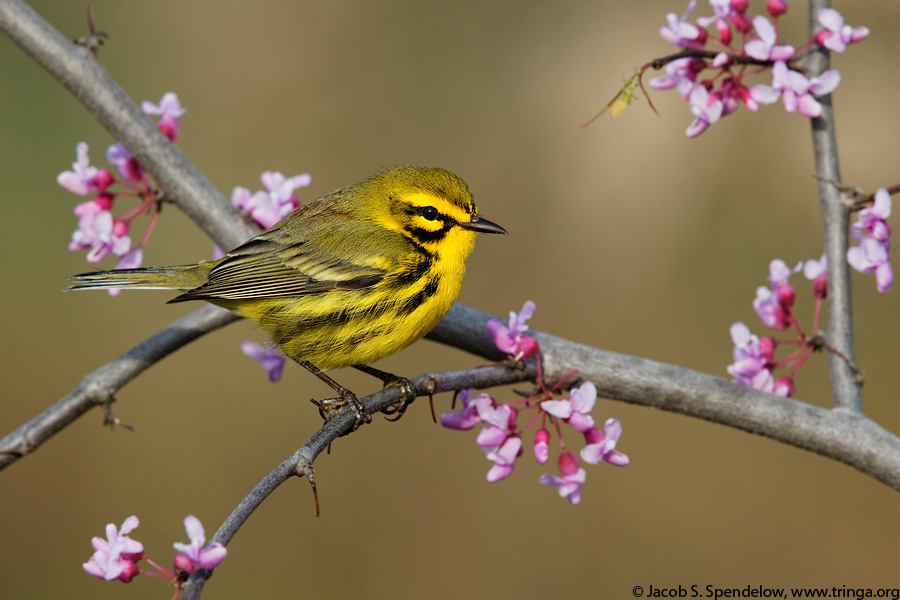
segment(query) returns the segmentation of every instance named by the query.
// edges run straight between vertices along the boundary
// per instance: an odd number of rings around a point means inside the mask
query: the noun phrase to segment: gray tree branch
[[[819,99],[823,109],[822,115],[811,120],[813,147],[824,233],[824,252],[827,258],[828,295],[827,299],[828,317],[827,339],[829,344],[855,364],[855,353],[853,336],[852,303],[849,266],[847,262],[849,210],[842,201],[840,190],[831,183],[841,181],[833,104],[830,94]],[[833,405],[838,408],[862,412],[861,388],[853,368],[837,354],[827,352],[832,387]],[[829,51],[814,44],[809,51],[807,59],[808,77],[818,76],[829,68]],[[809,34],[811,39],[821,28],[816,17],[821,10],[830,6],[829,0],[809,0]]]
[[[176,350],[206,333],[239,319],[232,312],[211,305],[207,305],[177,320],[112,361],[85,376],[78,385],[62,398],[35,417],[0,440],[0,470],[35,450],[57,433],[91,409],[98,406],[110,407],[116,392],[142,372]]]

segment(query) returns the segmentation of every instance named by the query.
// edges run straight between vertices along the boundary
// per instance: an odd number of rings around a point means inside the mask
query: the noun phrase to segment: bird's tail
[[[209,272],[219,261],[208,261],[192,265],[112,270],[87,273],[75,275],[68,278],[74,283],[64,291],[92,289],[126,288],[191,290],[206,283]]]

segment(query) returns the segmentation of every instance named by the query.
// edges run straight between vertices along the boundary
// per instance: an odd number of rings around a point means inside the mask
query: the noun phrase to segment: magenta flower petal
[[[232,204],[236,207],[247,211],[254,220],[264,228],[270,228],[283,218],[300,207],[300,202],[294,195],[294,190],[309,185],[311,179],[308,173],[288,178],[279,172],[267,171],[261,175],[261,180],[266,190],[251,194],[248,189],[238,186],[232,191]]]
[[[831,68],[818,76],[810,80],[809,91],[817,96],[825,95],[834,91],[838,86],[841,80],[840,72]]]
[[[548,430],[544,428],[536,430],[534,437],[534,448],[533,446],[535,460],[540,464],[545,464],[549,458],[549,445],[550,435]]]
[[[668,42],[679,47],[686,47],[696,40],[700,35],[700,31],[695,25],[686,22],[690,13],[696,5],[696,0],[691,0],[688,5],[684,13],[680,18],[675,13],[668,13],[666,17],[668,25],[660,28],[660,34],[663,39]]]
[[[560,497],[567,498],[571,504],[578,504],[581,499],[581,487],[586,479],[586,472],[583,468],[579,468],[574,474],[561,477],[550,474],[544,474],[539,477],[539,483],[557,488]]]
[[[179,553],[176,557],[175,563],[176,567],[187,572],[192,573],[199,569],[211,569],[217,566],[225,557],[228,551],[220,543],[216,542],[204,547],[205,541],[205,534],[201,521],[190,514],[184,521],[185,528],[190,540],[190,544],[176,543],[172,545]]]
[[[553,400],[541,402],[541,408],[549,414],[564,419],[571,417],[573,411],[570,399],[563,399],[561,400]]]
[[[467,430],[471,429],[482,420],[478,413],[476,402],[483,395],[490,399],[490,396],[483,394],[476,397],[473,389],[466,389],[460,391],[457,396],[463,406],[460,410],[451,412],[443,413],[441,417],[441,425],[447,428],[459,430]]]
[[[817,260],[809,260],[805,262],[803,269],[804,276],[809,280],[813,280],[826,273],[827,265],[826,257],[824,254]]]
[[[791,46],[776,46],[777,35],[774,27],[768,19],[762,16],[756,16],[753,20],[753,25],[759,38],[754,40],[749,41],[745,44],[744,49],[746,54],[758,60],[771,60],[782,61],[790,59],[795,53],[795,49]]]
[[[241,351],[251,359],[258,361],[266,372],[270,381],[275,382],[279,381],[282,376],[284,366],[286,358],[279,348],[269,345],[266,349],[254,342],[250,341],[246,341],[241,344]]]
[[[582,459],[589,464],[597,464],[602,461],[606,461],[610,464],[617,466],[627,466],[630,462],[629,457],[616,449],[616,445],[622,433],[622,428],[621,423],[616,419],[612,418],[607,420],[604,426],[604,433],[602,438],[595,443],[589,444],[582,449],[580,453]]]
[[[509,431],[507,429],[493,426],[487,426],[482,428],[476,439],[476,443],[483,448],[487,448],[494,450],[501,446],[509,435]]]
[[[523,334],[528,328],[525,322],[533,315],[535,308],[535,303],[529,300],[525,302],[519,314],[511,311],[508,326],[504,326],[498,319],[491,319],[487,324],[487,330],[499,350],[514,357],[518,360],[525,358],[538,356],[539,350],[536,340]]]
[[[60,173],[57,178],[58,184],[65,189],[75,194],[84,196],[93,191],[97,191],[93,183],[94,179],[98,174],[99,170],[95,167],[90,165],[90,160],[88,154],[89,150],[88,145],[84,142],[79,142],[76,147],[76,153],[77,157],[76,161],[72,164],[73,170]]]
[[[510,475],[514,469],[516,457],[521,453],[522,442],[520,437],[514,435],[508,437],[498,449],[487,453],[487,458],[495,462],[494,466],[490,469],[487,475],[487,480],[492,483],[502,479]]]
[[[761,104],[771,104],[777,101],[781,95],[779,91],[768,85],[762,84],[758,84],[750,87],[750,95],[752,99]]]
[[[584,414],[580,412],[573,412],[573,413],[569,420],[569,425],[579,433],[583,433],[594,427],[595,423],[593,418],[588,414]]]

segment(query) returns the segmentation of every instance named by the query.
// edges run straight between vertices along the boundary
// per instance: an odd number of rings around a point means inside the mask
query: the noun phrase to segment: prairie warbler
[[[382,379],[386,384],[406,381],[367,365],[402,349],[426,335],[448,311],[459,293],[467,259],[477,232],[506,233],[500,226],[479,216],[470,191],[463,179],[443,169],[410,166],[388,169],[303,206],[266,231],[233,250],[223,258],[192,265],[115,270],[75,275],[70,290],[109,288],[180,289],[183,293],[170,301],[204,300],[256,321],[285,354],[316,375],[339,394],[341,403],[352,404],[359,424],[370,419],[353,394],[321,371],[350,365]]]

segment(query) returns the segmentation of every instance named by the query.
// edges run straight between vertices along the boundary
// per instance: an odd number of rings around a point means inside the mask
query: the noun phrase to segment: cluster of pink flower
[[[847,259],[850,266],[862,273],[875,272],[877,288],[879,292],[885,292],[889,290],[893,281],[893,273],[889,256],[891,227],[885,222],[891,213],[892,203],[890,195],[886,188],[881,188],[874,194],[874,202],[872,206],[863,209],[859,212],[857,220],[852,226],[851,231],[859,242],[859,246],[849,248],[847,252]]]
[[[727,369],[737,383],[784,396],[792,396],[795,390],[793,378],[814,351],[822,349],[836,353],[817,333],[807,336],[796,320],[793,309],[796,293],[788,278],[801,270],[812,283],[813,296],[816,300],[812,332],[818,332],[822,305],[827,293],[826,259],[824,255],[819,259],[799,263],[791,270],[783,260],[777,259],[770,262],[770,287],[758,287],[753,308],[767,328],[777,331],[792,329],[798,334],[793,340],[777,340],[770,336],[759,338],[742,322],[733,323],[730,333],[734,344],[733,362]],[[893,284],[893,272],[889,257],[891,228],[886,221],[891,212],[891,198],[887,189],[881,188],[874,195],[873,204],[859,211],[858,218],[851,228],[860,245],[847,250],[847,261],[850,266],[862,273],[875,272],[877,291],[886,292]],[[794,345],[797,349],[777,361],[774,356],[777,345]],[[774,369],[791,367],[789,374],[776,379],[773,374]]]
[[[173,599],[179,595],[182,586],[189,575],[200,569],[213,569],[223,561],[227,553],[226,547],[216,541],[205,546],[205,533],[200,520],[191,515],[185,518],[184,523],[190,542],[189,544],[175,543],[174,547],[178,552],[173,561],[174,571],[167,570],[145,556],[143,544],[127,536],[140,524],[136,516],[129,516],[118,530],[113,522],[106,526],[106,539],[98,537],[92,538],[92,545],[95,551],[91,559],[82,566],[87,573],[108,581],[118,580],[128,584],[138,573],[170,580],[177,590]],[[143,559],[157,571],[145,571],[137,565]]]
[[[771,104],[781,99],[787,113],[798,112],[808,117],[818,117],[823,109],[815,97],[831,93],[841,81],[837,70],[829,70],[817,77],[808,78],[788,64],[814,43],[836,52],[843,52],[847,45],[864,39],[869,33],[868,28],[845,25],[843,17],[834,9],[823,9],[818,15],[818,21],[824,28],[815,37],[798,48],[781,44],[778,20],[788,9],[786,0],[768,0],[766,8],[771,20],[761,15],[748,18],[749,0],[708,0],[715,14],[697,19],[697,25],[687,21],[697,1],[691,0],[682,18],[672,13],[667,15],[668,24],[660,29],[660,35],[668,42],[684,50],[685,57],[674,56],[666,65],[666,75],[652,79],[648,84],[655,89],[676,89],[689,103],[695,118],[685,132],[690,138],[699,135],[722,117],[732,113],[742,104],[755,113],[761,104]],[[745,79],[770,69],[772,73],[772,85],[758,84],[748,88]],[[701,78],[701,74],[708,69],[713,70],[710,76]],[[714,33],[707,30],[708,26],[714,26]]]
[[[538,362],[539,383],[541,390],[537,395],[501,404],[485,393],[475,395],[474,390],[462,390],[457,397],[463,402],[460,410],[442,414],[441,419],[442,426],[457,430],[469,430],[480,424],[484,425],[477,436],[477,443],[494,464],[486,475],[489,482],[496,482],[510,475],[514,469],[516,459],[522,455],[522,435],[540,420],[541,424],[534,434],[533,454],[537,463],[544,464],[549,461],[551,433],[547,428],[548,420],[556,430],[560,451],[557,461],[561,476],[544,473],[538,482],[557,488],[561,497],[565,497],[573,504],[580,503],[581,487],[586,478],[586,470],[579,467],[578,458],[567,450],[562,434],[562,424],[567,424],[584,437],[586,445],[580,451],[581,459],[590,465],[605,461],[616,466],[626,466],[629,458],[615,448],[623,429],[617,419],[607,419],[602,431],[597,427],[590,413],[597,399],[597,391],[593,382],[585,382],[579,387],[571,390],[570,397],[559,400],[553,399],[557,388],[564,383],[565,379],[549,389],[545,387]],[[540,357],[537,340],[524,334],[528,328],[525,323],[533,314],[535,307],[533,302],[527,301],[519,313],[511,312],[508,327],[495,319],[488,323],[487,328],[497,347],[515,360]],[[536,413],[523,428],[518,428],[518,416],[534,409]]]
[[[121,178],[117,178],[111,171],[90,165],[88,144],[81,142],[77,146],[77,158],[72,171],[65,171],[56,178],[61,187],[79,196],[95,196],[90,200],[77,205],[74,211],[79,220],[79,227],[73,234],[69,249],[73,251],[90,250],[87,255],[88,262],[98,263],[111,253],[121,258],[115,268],[135,268],[141,265],[143,258],[143,249],[153,229],[159,210],[157,199],[158,189],[150,182],[144,169],[122,144],[118,142],[107,148],[106,158],[117,170]],[[145,114],[161,116],[156,126],[173,142],[177,139],[180,117],[186,112],[173,92],[164,95],[158,106],[146,101],[141,106]],[[130,228],[135,219],[149,211],[150,221],[140,243],[134,246],[129,235]],[[117,197],[132,197],[141,200],[137,206],[116,216],[111,213]],[[114,191],[112,186],[120,186],[122,191]],[[119,290],[110,290],[110,294],[116,295]]]
[[[777,340],[771,336],[760,338],[751,334],[749,329],[742,321],[731,325],[731,336],[735,346],[733,354],[734,361],[727,369],[737,383],[786,397],[792,396],[795,390],[793,378],[815,349],[821,347],[821,341],[816,337],[808,337],[803,331],[795,317],[793,308],[796,295],[795,289],[788,281],[789,277],[802,269],[806,278],[812,280],[813,295],[816,299],[815,314],[812,330],[817,333],[822,303],[827,294],[826,260],[823,254],[821,259],[798,263],[792,270],[783,260],[777,259],[770,262],[770,280],[771,288],[763,286],[758,288],[753,308],[765,326],[776,331],[794,330],[797,334],[796,338],[788,340]],[[796,349],[787,356],[776,361],[774,356],[777,345],[796,345]],[[775,369],[791,367],[790,374],[775,379],[773,373]]]

